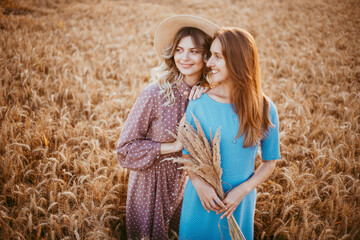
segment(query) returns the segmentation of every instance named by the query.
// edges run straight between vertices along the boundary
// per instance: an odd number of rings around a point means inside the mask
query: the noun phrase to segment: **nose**
[[[183,58],[185,59],[189,59],[189,56],[190,52],[188,51],[184,51]]]

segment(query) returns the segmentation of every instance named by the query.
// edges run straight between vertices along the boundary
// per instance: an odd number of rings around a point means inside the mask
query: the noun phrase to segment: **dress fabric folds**
[[[174,88],[175,104],[168,106],[164,106],[165,100],[160,93],[160,88],[156,84],[152,84],[140,93],[123,127],[117,146],[117,155],[120,166],[130,169],[130,173],[128,185],[126,212],[126,226],[128,239],[168,239],[170,229],[178,232],[182,198],[185,185],[185,176],[184,171],[177,169],[180,165],[171,161],[161,161],[166,158],[171,157],[177,157],[181,156],[181,152],[171,154],[161,155],[160,150],[161,143],[175,141],[168,131],[175,133],[177,132],[176,128],[184,113],[188,103],[186,91],[188,94],[191,90],[183,81],[178,88]]]
[[[195,128],[196,128],[192,114],[198,119],[209,141],[210,139],[210,128],[213,136],[219,127],[221,127],[220,153],[221,155],[221,166],[223,171],[222,180],[224,192],[227,192],[249,179],[254,174],[255,159],[260,145],[261,148],[261,156],[263,160],[275,160],[280,158],[279,139],[279,128],[277,111],[274,104],[270,99],[270,117],[271,121],[274,125],[269,131],[265,139],[261,140],[257,146],[245,148],[243,146],[244,135],[236,139],[239,123],[237,114],[233,110],[231,104],[217,102],[211,98],[207,94],[203,94],[200,99],[190,102],[186,111],[187,121]],[[181,215],[179,239],[184,240],[208,240],[231,239],[226,218],[220,220],[221,214],[217,215],[214,211],[207,212],[202,206],[195,188],[189,179],[185,189]],[[253,232],[255,207],[256,203],[256,189],[255,189],[245,196],[235,211],[234,216],[247,240],[253,239]],[[184,148],[183,154],[189,154]]]

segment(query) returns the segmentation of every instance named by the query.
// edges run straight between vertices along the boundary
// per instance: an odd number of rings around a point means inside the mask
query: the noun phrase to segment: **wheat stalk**
[[[71,227],[78,219],[78,233],[82,239],[94,238],[98,228],[103,229],[109,235],[103,239],[126,239],[125,226],[125,212],[128,171],[119,167],[114,149],[122,128],[139,91],[149,84],[150,68],[157,64],[151,41],[155,28],[167,15],[178,14],[171,1],[157,1],[156,7],[143,1],[132,4],[119,4],[115,1],[73,0],[62,1],[42,0],[0,0],[0,107],[0,239],[77,239]],[[282,157],[270,180],[258,186],[254,228],[254,239],[300,239],[360,239],[359,216],[360,207],[359,168],[360,139],[359,48],[358,8],[354,7],[354,0],[334,1],[330,4],[324,0],[275,1],[275,6],[258,9],[258,4],[269,5],[268,1],[226,1],[221,12],[198,4],[203,15],[210,16],[220,25],[233,25],[243,21],[245,28],[253,33],[259,48],[264,92],[276,103],[280,120],[280,140]],[[99,224],[103,211],[120,218]],[[50,215],[59,216],[60,233],[55,224],[50,224]],[[264,18],[251,18],[257,12],[272,19],[264,24]],[[103,200],[110,193],[119,197],[107,201],[100,207]],[[197,15],[192,4],[182,10]],[[32,215],[32,230],[27,223],[30,211]],[[64,212],[64,201],[69,201],[69,212]],[[230,13],[238,9],[243,14],[221,14],[225,11]],[[72,192],[77,200],[65,195],[61,192]],[[116,204],[117,209],[107,208],[108,204]],[[215,0],[209,0],[208,6],[217,4]],[[109,179],[92,180],[101,175]],[[255,168],[261,164],[261,159],[257,158]],[[43,214],[41,209],[49,210],[49,214]],[[32,200],[37,202],[37,208],[33,207]],[[95,17],[89,19],[89,12]],[[108,169],[98,170],[106,165]],[[294,13],[289,16],[289,8]],[[55,14],[43,14],[50,11]],[[131,28],[135,24],[138,30]],[[30,198],[35,193],[35,200]]]
[[[200,176],[213,187],[221,200],[225,199],[225,194],[221,182],[222,170],[221,166],[220,143],[221,136],[220,127],[216,132],[213,138],[210,128],[210,133],[211,145],[208,141],[200,123],[192,113],[192,116],[196,126],[197,132],[186,120],[186,113],[179,124],[178,131],[178,136],[171,134],[175,137],[178,138],[192,157],[191,159],[179,158],[169,158],[165,160],[171,159],[175,162],[187,164],[180,168],[191,171]],[[228,218],[229,229],[232,240],[245,240],[245,238],[233,215]]]

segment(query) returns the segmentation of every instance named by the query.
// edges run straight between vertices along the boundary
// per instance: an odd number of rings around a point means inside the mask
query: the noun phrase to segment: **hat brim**
[[[158,57],[162,58],[162,51],[171,44],[174,38],[179,30],[184,27],[192,27],[197,28],[201,30],[213,38],[215,33],[219,28],[219,26],[208,20],[201,17],[196,16],[192,15],[177,15],[164,19],[159,25],[155,33],[154,40],[154,44]]]

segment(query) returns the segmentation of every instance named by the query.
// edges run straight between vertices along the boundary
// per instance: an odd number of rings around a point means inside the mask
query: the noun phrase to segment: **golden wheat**
[[[255,216],[255,239],[360,239],[360,187],[359,162],[360,146],[360,59],[359,0],[339,0],[246,1],[185,0],[178,2],[167,0],[134,1],[60,0],[2,0],[0,4],[0,239],[126,239],[124,218],[128,172],[118,166],[115,151],[116,141],[139,90],[148,85],[150,70],[157,62],[152,40],[157,24],[166,17],[176,14],[195,14],[212,20],[219,25],[238,26],[250,31],[258,44],[264,91],[275,103],[279,111],[281,152],[282,156],[270,180],[259,186]],[[71,192],[75,198],[68,195],[63,192]]]

